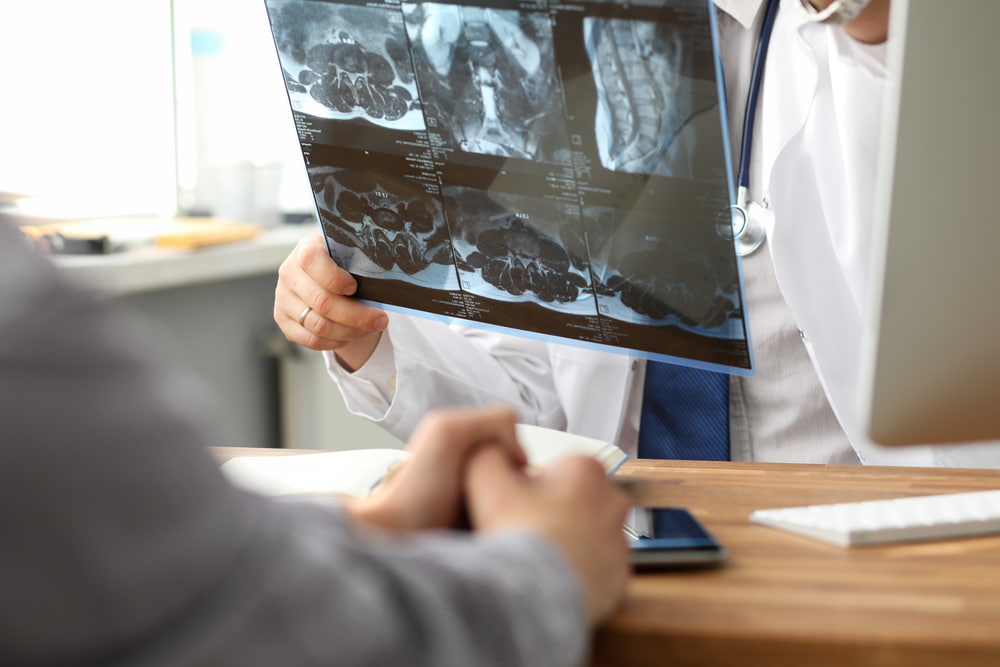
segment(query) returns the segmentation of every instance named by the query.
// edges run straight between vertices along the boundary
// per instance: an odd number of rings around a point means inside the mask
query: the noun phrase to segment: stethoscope
[[[736,241],[736,249],[740,256],[750,255],[761,245],[766,237],[766,227],[760,216],[748,213],[748,196],[750,161],[754,122],[761,83],[772,29],[780,0],[769,0],[755,52],[742,129],[740,158],[738,170],[736,203],[732,207],[732,225],[733,235]]]

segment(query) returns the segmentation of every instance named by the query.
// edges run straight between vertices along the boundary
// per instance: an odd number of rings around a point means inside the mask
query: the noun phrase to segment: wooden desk
[[[729,564],[718,570],[635,574],[624,607],[596,633],[592,667],[717,665],[822,667],[863,666],[898,667],[1000,665],[1000,536],[863,548],[847,550],[750,523],[747,518],[754,509],[996,488],[1000,488],[1000,471],[775,464],[758,464],[632,460],[619,471],[619,477],[631,482],[641,504],[674,504],[689,507],[730,550]],[[221,457],[262,450],[220,450]]]
[[[955,491],[1000,488],[1000,472],[940,469],[654,461],[634,460],[622,467],[621,477],[635,481],[638,501],[644,504],[676,504],[689,507],[730,550],[729,565],[717,571],[635,575],[624,608],[596,635],[594,666],[683,665],[919,666],[1000,665],[1000,536],[847,550],[747,522],[752,509],[896,497]]]

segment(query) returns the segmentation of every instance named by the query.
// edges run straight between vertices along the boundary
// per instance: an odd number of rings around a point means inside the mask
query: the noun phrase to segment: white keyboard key
[[[778,528],[841,546],[852,546],[893,542],[936,539],[1000,533],[1000,490],[982,491],[934,495],[903,498],[759,510],[751,512],[750,521]]]

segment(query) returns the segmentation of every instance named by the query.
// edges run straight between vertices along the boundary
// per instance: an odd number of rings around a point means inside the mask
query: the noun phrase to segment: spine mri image
[[[274,40],[322,228],[332,257],[359,279],[361,299],[422,313],[592,343],[747,368],[751,362],[743,306],[743,290],[729,222],[732,180],[709,0],[528,1],[488,0],[472,3],[265,0]]]

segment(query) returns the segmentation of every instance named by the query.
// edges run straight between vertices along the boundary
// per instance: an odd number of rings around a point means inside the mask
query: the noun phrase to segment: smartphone
[[[636,570],[696,567],[713,567],[722,564],[727,558],[726,548],[686,509],[675,507],[638,507],[631,526],[625,528],[630,538],[631,561]]]

